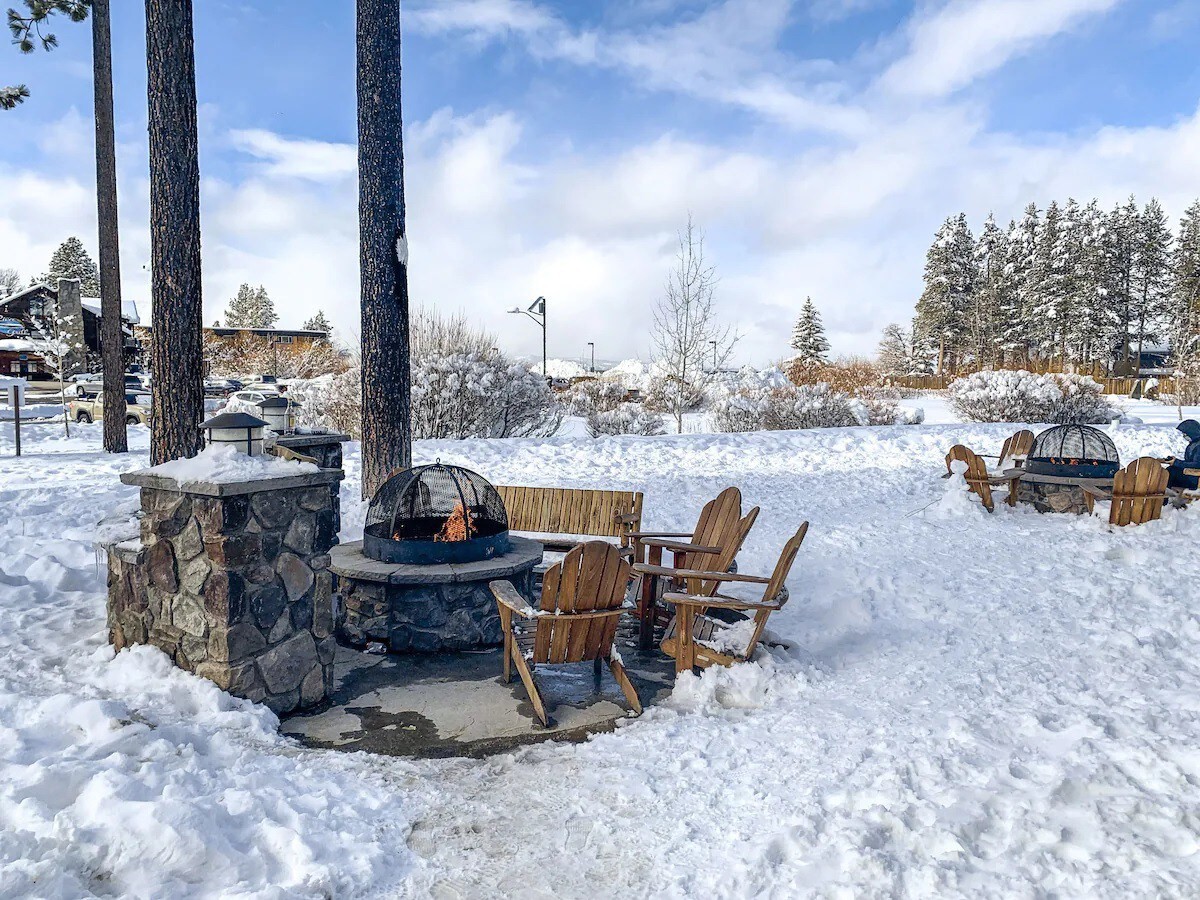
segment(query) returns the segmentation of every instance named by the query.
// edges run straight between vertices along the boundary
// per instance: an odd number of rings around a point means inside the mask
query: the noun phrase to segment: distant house
[[[215,338],[231,342],[235,342],[246,337],[260,338],[272,344],[293,346],[297,349],[304,349],[320,342],[329,342],[329,333],[324,331],[297,329],[251,328],[228,328],[215,327],[204,329],[205,337]]]
[[[1127,352],[1123,342],[1118,341],[1111,352],[1111,364],[1110,369],[1115,376],[1154,377],[1169,376],[1174,373],[1175,367],[1172,357],[1172,346],[1168,343],[1144,343],[1141,348],[1139,366],[1139,349],[1136,344],[1129,347]]]
[[[70,355],[65,366],[67,375],[76,374],[98,365],[101,348],[100,327],[101,299],[80,296],[79,281],[63,279],[54,287],[42,283],[34,284],[0,300],[0,374],[37,378],[52,377],[46,362],[38,351],[39,341],[45,340],[51,327],[51,313],[57,308],[59,318],[71,319],[63,328],[71,338],[71,343],[82,345],[79,351]],[[126,365],[140,361],[142,347],[132,331],[141,321],[135,301],[122,301],[122,327]]]

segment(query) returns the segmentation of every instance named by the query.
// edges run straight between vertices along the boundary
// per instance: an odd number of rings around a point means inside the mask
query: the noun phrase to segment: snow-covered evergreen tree
[[[1002,342],[1001,325],[1001,312],[1008,304],[1010,285],[1006,269],[1008,234],[998,226],[993,215],[989,214],[975,247],[975,264],[978,275],[976,288],[972,297],[970,325],[972,351],[977,365],[993,367],[997,364]]]
[[[34,278],[31,283],[41,283],[56,289],[58,278],[79,279],[81,283],[81,294],[87,297],[100,297],[99,270],[79,238],[72,236],[62,243],[52,255],[46,272]]]
[[[1132,195],[1125,204],[1117,204],[1105,219],[1105,234],[1102,273],[1110,331],[1106,343],[1117,348],[1121,375],[1131,371],[1136,315],[1134,299],[1134,282],[1140,221],[1140,211]]]
[[[230,300],[225,313],[225,328],[271,328],[278,319],[274,306],[264,287],[252,288],[249,284],[243,283],[234,298]]]
[[[322,310],[318,310],[316,314],[305,322],[302,327],[305,330],[325,332],[328,336],[332,331],[332,326]]]
[[[927,256],[924,277],[925,288],[918,302],[916,324],[918,339],[937,346],[938,374],[956,367],[961,361],[968,334],[968,316],[977,279],[974,242],[964,213],[948,218],[939,229]]]
[[[1133,300],[1136,349],[1135,354],[1135,367],[1140,369],[1142,349],[1146,343],[1158,340],[1161,333],[1160,328],[1168,315],[1171,292],[1171,247],[1173,239],[1166,214],[1157,200],[1151,197],[1137,220],[1136,252],[1133,272],[1134,296]]]
[[[1182,216],[1172,258],[1173,277],[1171,295],[1171,333],[1176,367],[1200,375],[1200,288],[1200,199],[1190,205]]]
[[[830,348],[819,312],[810,297],[806,297],[801,313],[794,328],[790,346],[795,352],[794,359],[804,365],[815,366],[826,364],[828,360],[828,352]]]
[[[1010,287],[1006,306],[1001,309],[1002,343],[1007,364],[1026,368],[1030,363],[1034,338],[1032,324],[1032,309],[1036,299],[1035,290],[1036,278],[1034,270],[1037,244],[1041,228],[1041,214],[1035,203],[1029,203],[1018,223],[1010,223],[1005,270]]]

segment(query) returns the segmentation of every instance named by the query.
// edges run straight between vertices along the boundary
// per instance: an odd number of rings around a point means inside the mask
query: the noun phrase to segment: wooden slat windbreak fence
[[[1152,381],[1157,381],[1157,390],[1160,395],[1169,395],[1175,393],[1175,383],[1173,378],[1166,376],[1156,378],[1106,377],[1095,377],[1101,383],[1106,394],[1126,396],[1131,395],[1140,382],[1143,390],[1149,389]],[[966,375],[908,375],[889,377],[886,381],[896,387],[913,390],[945,390],[955,380]]]

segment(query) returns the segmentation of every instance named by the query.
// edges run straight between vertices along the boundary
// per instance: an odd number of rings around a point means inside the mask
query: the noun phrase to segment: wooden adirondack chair
[[[1142,457],[1133,461],[1115,475],[1111,491],[1102,488],[1084,487],[1085,499],[1089,512],[1093,512],[1095,499],[1111,500],[1109,524],[1120,526],[1140,524],[1160,519],[1166,498],[1169,476],[1165,467],[1156,458]]]
[[[544,576],[539,611],[532,610],[509,581],[493,581],[489,585],[497,601],[504,638],[504,681],[511,682],[511,666],[515,664],[539,720],[546,727],[550,720],[533,678],[533,668],[537,665],[594,661],[597,677],[602,661],[606,662],[634,712],[640,714],[642,709],[638,696],[619,658],[612,647],[630,575],[630,566],[618,547],[601,540],[574,546],[561,561],[550,568]]]
[[[952,472],[952,464],[957,461],[965,464],[966,468],[964,476],[970,490],[980,496],[984,506],[990,512],[994,511],[993,487],[1009,486],[1007,501],[1010,506],[1015,506],[1017,494],[1016,490],[1019,474],[1004,473],[996,476],[989,475],[986,465],[981,457],[963,445],[959,444],[952,447],[946,457],[947,472]]]
[[[723,583],[761,584],[765,586],[760,601],[745,601],[718,593],[702,596],[680,593],[669,593],[664,596],[665,601],[675,604],[677,612],[668,627],[661,646],[664,652],[676,659],[676,673],[689,672],[696,666],[729,665],[750,659],[758,643],[770,614],[783,607],[787,600],[786,581],[809,526],[805,521],[784,546],[773,573],[769,578],[726,572],[688,573],[692,577]],[[726,616],[718,617],[711,613],[715,610],[726,610]]]
[[[737,487],[728,487],[703,507],[693,534],[637,532],[630,537],[636,542],[638,563],[633,570],[643,578],[639,614],[641,632],[640,645],[643,650],[653,647],[653,627],[655,622],[659,577],[671,575],[663,569],[677,570],[685,568],[704,571],[731,566],[745,534],[738,540],[739,529],[744,525],[747,533],[758,513],[756,507],[749,522],[745,523],[741,514],[741,493]],[[672,553],[671,566],[663,567],[663,551]],[[722,556],[728,556],[722,567]],[[730,551],[730,546],[736,542],[737,546]]]
[[[1003,468],[1006,462],[1011,462],[1014,456],[1026,457],[1031,450],[1035,439],[1033,432],[1029,430],[1019,430],[1006,439],[998,456],[978,454],[984,458],[997,460],[999,468]]]

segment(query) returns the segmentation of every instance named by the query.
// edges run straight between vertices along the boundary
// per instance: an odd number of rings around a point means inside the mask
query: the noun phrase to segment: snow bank
[[[1102,519],[1042,515],[1003,506],[988,516],[958,482],[942,480],[944,452],[955,442],[994,454],[1013,425],[957,425],[639,438],[417,442],[416,461],[466,464],[497,482],[645,490],[646,530],[689,531],[703,503],[731,483],[763,510],[738,562],[744,573],[767,573],[799,519],[813,523],[789,581],[791,600],[768,624],[781,641],[744,666],[682,678],[665,702],[587,742],[543,744],[485,759],[415,760],[307,750],[276,735],[272,716],[174,668],[153,650],[113,653],[105,647],[104,576],[91,551],[101,520],[138,498],[116,475],[146,465],[147,433],[134,428],[128,457],[100,452],[100,426],[31,430],[26,457],[12,460],[9,429],[1,429],[0,553],[0,895],[76,897],[581,896],[1194,896],[1200,893],[1200,764],[1195,697],[1200,696],[1200,621],[1193,590],[1200,510],[1174,511],[1148,526],[1110,531]],[[1181,452],[1185,440],[1168,423],[1113,429],[1122,459]],[[358,449],[347,445],[343,540],[362,532]],[[919,515],[954,491],[964,515]]]
[[[229,445],[214,444],[207,447],[194,457],[175,460],[146,469],[148,474],[171,478],[183,484],[194,482],[226,483],[284,477],[320,472],[319,467],[312,463],[293,460],[286,460],[272,455],[250,456]]]

